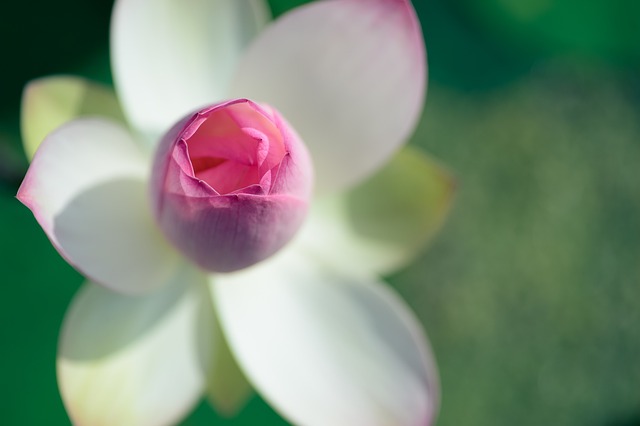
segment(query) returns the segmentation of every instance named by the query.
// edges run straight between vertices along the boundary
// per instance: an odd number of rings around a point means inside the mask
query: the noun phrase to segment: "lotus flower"
[[[423,38],[415,12],[409,0],[326,0],[299,7],[271,22],[263,0],[116,0],[112,23],[112,64],[117,96],[108,88],[74,77],[51,77],[31,82],[24,94],[22,124],[26,151],[35,155],[17,197],[29,207],[59,253],[88,279],[71,303],[62,326],[58,359],[58,381],[65,406],[73,423],[88,425],[161,425],[179,422],[205,394],[220,413],[235,413],[254,389],[284,417],[297,425],[429,425],[438,408],[437,373],[426,337],[410,309],[379,277],[405,265],[439,225],[449,205],[451,182],[448,174],[414,149],[401,147],[411,135],[423,103],[426,74]]]

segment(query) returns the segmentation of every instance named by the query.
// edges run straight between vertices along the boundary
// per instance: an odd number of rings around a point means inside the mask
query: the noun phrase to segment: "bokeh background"
[[[430,87],[423,118],[412,141],[453,170],[459,183],[454,209],[441,232],[414,264],[388,279],[413,307],[432,341],[440,369],[443,397],[438,426],[512,425],[640,426],[640,1],[627,0],[413,0],[423,25],[429,59]],[[5,2],[0,8],[0,45],[3,51],[0,72],[0,332],[0,423],[11,425],[68,425],[55,382],[55,353],[58,330],[65,308],[83,279],[57,255],[29,211],[13,198],[27,165],[19,143],[18,118],[21,89],[29,79],[56,73],[78,74],[109,84],[108,25],[112,0],[33,0],[26,2]],[[184,425],[286,425],[257,395],[236,419],[220,419],[204,402]],[[271,0],[276,16],[305,0]]]

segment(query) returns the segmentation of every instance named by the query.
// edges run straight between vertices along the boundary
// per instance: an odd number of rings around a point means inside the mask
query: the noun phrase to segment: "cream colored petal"
[[[74,424],[97,426],[149,426],[174,424],[186,415],[200,398],[204,387],[204,377],[199,359],[197,324],[202,301],[207,299],[202,274],[186,267],[177,272],[163,289],[148,295],[132,297],[116,293],[91,283],[85,285],[75,297],[66,315],[62,329],[57,363],[59,385],[65,406]]]

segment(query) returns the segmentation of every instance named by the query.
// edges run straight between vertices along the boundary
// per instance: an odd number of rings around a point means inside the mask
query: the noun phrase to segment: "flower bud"
[[[296,133],[275,110],[245,99],[237,99],[208,107],[180,121],[163,138],[159,145],[153,165],[151,186],[153,209],[157,222],[166,236],[181,252],[205,270],[220,272],[230,272],[250,266],[274,254],[292,238],[300,226],[306,214],[312,181],[312,168],[308,152]]]

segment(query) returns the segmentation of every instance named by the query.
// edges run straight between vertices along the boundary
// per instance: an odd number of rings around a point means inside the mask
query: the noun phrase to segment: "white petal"
[[[292,423],[310,425],[427,425],[434,419],[438,399],[436,373],[428,345],[418,324],[404,303],[388,288],[373,280],[341,276],[289,252],[242,272],[218,276],[212,284],[222,326],[240,365],[259,392]]]
[[[204,386],[204,375],[200,367],[198,335],[196,325],[202,301],[206,294],[201,273],[185,268],[173,277],[172,281],[160,291],[148,295],[132,297],[115,293],[94,284],[85,285],[75,297],[66,315],[62,330],[57,364],[59,385],[67,411],[75,424],[90,425],[122,425],[149,426],[174,424],[188,413],[201,396]]]
[[[282,17],[260,35],[241,62],[232,87],[233,97],[246,97],[275,106],[296,129],[311,151],[317,174],[317,184],[320,191],[342,188],[356,183],[384,163],[412,132],[420,113],[424,95],[426,74],[425,53],[419,22],[409,0],[330,0],[317,2],[295,9]]]
[[[62,126],[47,137],[37,152],[18,193],[19,200],[29,207],[60,254],[87,276],[93,280],[120,292],[137,293],[156,288],[166,281],[177,261],[178,257],[156,228],[149,210],[146,182],[148,171],[148,161],[126,130],[119,125],[105,120],[93,119],[79,119]]]
[[[144,134],[152,138],[158,137],[184,115],[200,107],[225,99],[228,95],[228,86],[238,59],[245,47],[269,19],[268,6],[264,0],[117,0],[112,20],[111,40],[113,73],[118,94],[130,121]]]
[[[424,154],[414,148],[406,147],[397,153],[391,161],[371,178],[349,191],[318,197],[314,200],[307,219],[295,243],[324,261],[342,270],[379,274],[391,273],[409,262],[440,228],[450,208],[455,188],[455,182],[450,173]]]

